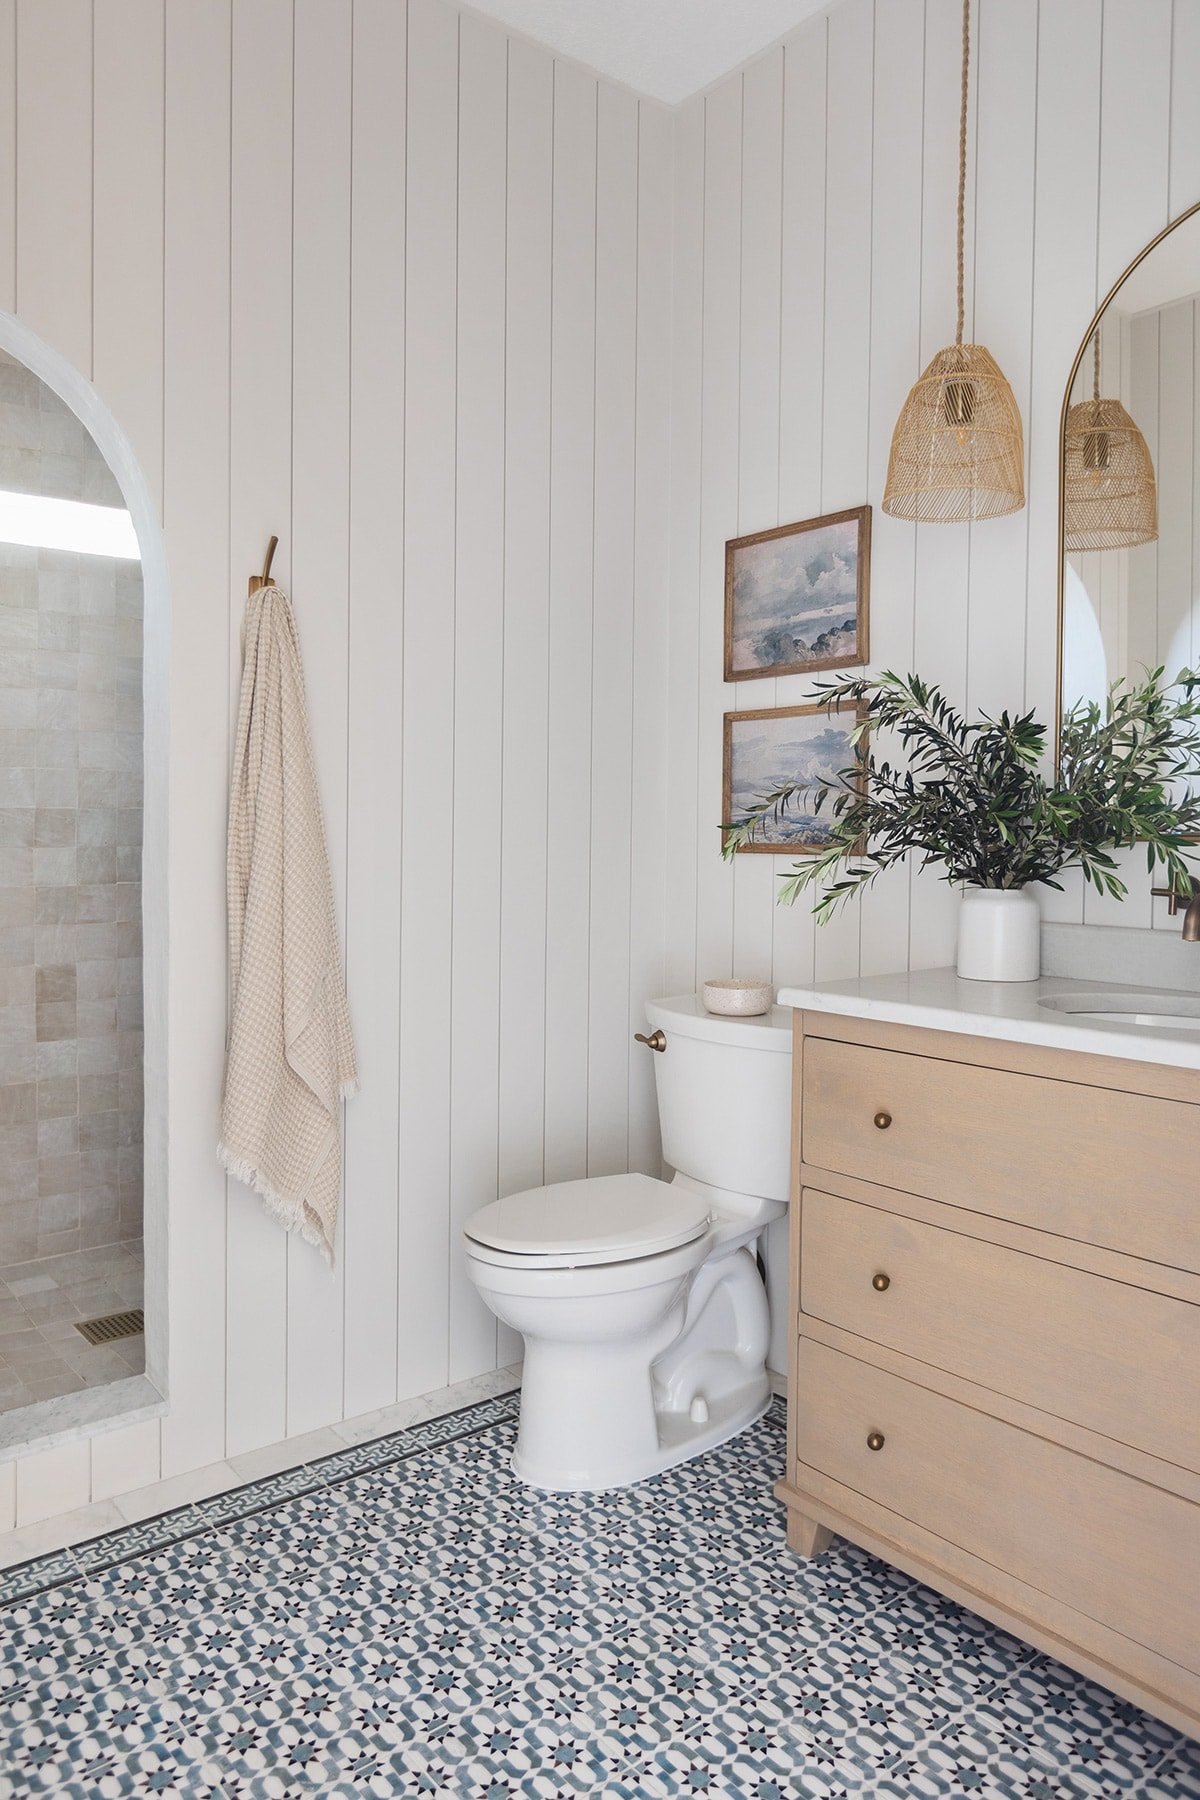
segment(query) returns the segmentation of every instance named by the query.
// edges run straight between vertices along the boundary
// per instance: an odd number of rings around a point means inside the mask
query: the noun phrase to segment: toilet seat
[[[469,1218],[463,1231],[473,1257],[499,1266],[554,1269],[622,1263],[654,1256],[697,1240],[708,1230],[711,1214],[702,1197],[688,1189],[635,1173],[552,1184],[494,1201]]]

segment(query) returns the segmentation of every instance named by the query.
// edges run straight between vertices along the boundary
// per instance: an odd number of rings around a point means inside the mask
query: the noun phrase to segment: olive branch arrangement
[[[860,713],[850,732],[854,763],[830,779],[788,785],[762,796],[741,818],[724,824],[723,855],[729,858],[773,816],[780,819],[796,802],[816,815],[828,808],[833,836],[827,846],[783,877],[778,900],[790,905],[810,886],[822,889],[812,908],[820,923],[910,852],[920,853],[921,865],[943,864],[942,880],[992,889],[1016,889],[1035,881],[1059,888],[1058,875],[1076,866],[1099,891],[1120,899],[1127,893],[1113,851],[1142,842],[1150,869],[1162,863],[1174,889],[1190,892],[1189,856],[1200,856],[1200,791],[1188,784],[1200,777],[1200,672],[1186,668],[1169,684],[1160,666],[1139,682],[1115,681],[1104,703],[1079,702],[1062,723],[1058,771],[1046,778],[1047,729],[1030,713],[967,720],[934,684],[886,671],[875,678],[848,676],[814,684],[829,713],[852,702]],[[906,754],[904,768],[876,756],[870,745],[875,732],[893,735]]]

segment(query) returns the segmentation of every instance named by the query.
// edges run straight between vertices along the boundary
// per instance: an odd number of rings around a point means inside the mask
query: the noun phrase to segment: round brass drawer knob
[[[892,1115],[886,1111],[882,1110],[874,1115],[874,1125],[881,1130],[886,1130],[892,1124]]]
[[[884,1433],[873,1431],[867,1437],[867,1446],[871,1451],[876,1452],[883,1448],[885,1441]]]
[[[872,1279],[872,1286],[874,1290],[881,1293],[887,1291],[890,1286],[890,1278],[886,1273],[881,1271],[876,1273]]]

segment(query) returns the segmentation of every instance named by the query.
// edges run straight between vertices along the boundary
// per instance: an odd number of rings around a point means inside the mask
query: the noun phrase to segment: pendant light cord
[[[937,352],[912,386],[893,433],[882,509],[893,516],[932,523],[955,523],[1004,516],[1024,506],[1024,440],[1020,414],[1012,390],[990,352],[981,343],[965,343],[965,241],[969,103],[971,2],[962,0],[961,96],[957,206],[957,328],[955,341]],[[972,331],[976,327],[973,283]]]
[[[970,14],[971,0],[963,0],[962,59],[957,218],[957,325],[956,344],[962,346],[964,329],[964,297],[965,265],[964,252],[968,114],[970,34]]]
[[[1098,403],[1100,399],[1100,330],[1098,326],[1094,335],[1094,365],[1093,398],[1094,402]]]

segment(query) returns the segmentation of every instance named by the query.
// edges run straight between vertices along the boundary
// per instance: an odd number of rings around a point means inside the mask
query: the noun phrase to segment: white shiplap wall
[[[454,1253],[458,1223],[502,1187],[658,1162],[649,1057],[629,1053],[644,996],[663,990],[661,789],[664,778],[672,141],[670,115],[441,0],[0,0],[0,301],[93,379],[142,462],[165,524],[171,598],[169,1415],[0,1469],[0,1530],[363,1413],[512,1360]],[[272,530],[281,538],[275,569],[296,600],[363,1085],[347,1113],[344,1231],[336,1273],[274,1226],[214,1159],[226,1009],[223,860],[228,761],[245,584]]]
[[[1098,300],[1144,241],[1200,196],[1200,131],[1192,96],[1200,60],[1200,8],[1175,0],[977,0],[972,75],[972,160],[968,192],[968,334],[989,345],[1011,380],[1026,422],[1030,504],[1018,515],[969,528],[913,527],[880,511],[891,431],[908,386],[954,328],[954,216],[961,11],[959,0],[840,0],[828,14],[677,112],[667,951],[668,985],[674,990],[730,973],[795,981],[946,962],[953,953],[954,897],[946,885],[896,870],[835,925],[815,931],[806,907],[776,909],[771,891],[786,861],[744,856],[731,870],[719,858],[721,712],[802,701],[809,685],[798,677],[727,686],[721,680],[721,564],[726,537],[870,501],[874,512],[871,638],[876,667],[917,668],[972,708],[1032,705],[1054,718],[1058,423],[1065,378]],[[1077,883],[1046,899],[1049,916],[1149,926],[1155,921],[1142,858],[1132,857],[1127,905],[1084,898]]]
[[[1063,385],[1096,303],[1139,246],[1200,195],[1200,135],[1191,93],[1200,59],[1200,15],[1179,0],[977,0],[972,78],[972,169],[967,196],[968,332],[990,346],[1012,382],[1026,422],[1030,505],[1014,517],[969,528],[905,525],[880,511],[892,427],[909,386],[933,353],[953,336],[960,0],[840,0],[828,13],[676,113],[666,964],[672,992],[732,973],[790,983],[941,964],[953,958],[956,897],[944,883],[901,869],[888,872],[857,907],[818,931],[805,904],[780,910],[772,893],[786,861],[747,855],[726,866],[718,854],[722,712],[804,701],[810,685],[798,677],[725,685],[721,679],[722,557],[726,537],[871,501],[873,509],[871,642],[876,668],[918,669],[972,708],[1032,705],[1054,718],[1058,427]],[[1130,857],[1131,900],[1121,909],[1070,881],[1044,904],[1051,918],[1169,926],[1138,857]],[[777,1304],[785,1295],[785,1226],[772,1228],[767,1271]]]
[[[1120,560],[1128,567],[1128,615],[1123,621],[1130,666],[1165,664],[1170,671],[1195,662],[1198,634],[1195,599],[1200,541],[1200,483],[1197,479],[1197,453],[1200,448],[1200,399],[1197,348],[1200,343],[1200,302],[1189,298],[1123,322],[1128,339],[1128,403],[1147,440],[1157,480],[1159,520],[1158,541],[1125,552]],[[1099,611],[1104,622],[1107,591],[1099,589]],[[1088,588],[1095,602],[1097,589]]]

